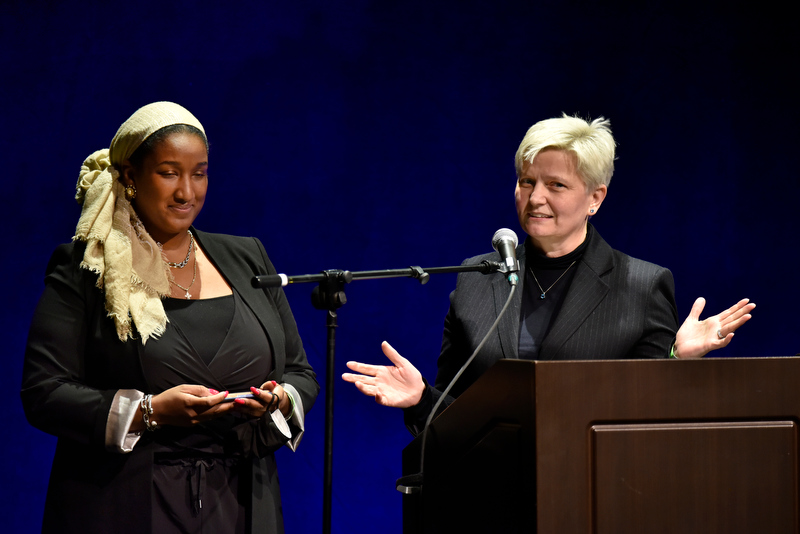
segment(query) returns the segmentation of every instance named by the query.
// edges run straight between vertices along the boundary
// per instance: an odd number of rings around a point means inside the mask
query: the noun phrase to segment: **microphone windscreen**
[[[515,232],[507,228],[502,228],[496,231],[492,239],[492,245],[495,250],[498,250],[499,245],[505,240],[511,240],[513,243],[513,247],[516,247],[518,243],[518,238]]]

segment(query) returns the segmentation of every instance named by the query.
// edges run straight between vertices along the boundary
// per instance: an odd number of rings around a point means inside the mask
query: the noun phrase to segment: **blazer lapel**
[[[280,318],[274,308],[269,305],[263,290],[253,288],[250,281],[254,275],[267,273],[256,272],[256,268],[243,258],[236,261],[221,239],[225,237],[199,231],[192,227],[195,237],[222,275],[239,295],[245,303],[254,313],[268,337],[273,348],[275,369],[279,377],[283,372],[284,359],[282,356],[285,349],[284,340],[280,334],[283,330]]]
[[[577,334],[580,327],[586,319],[597,307],[607,295],[609,288],[604,276],[609,271],[614,268],[612,249],[595,230],[592,240],[577,268],[576,272],[561,308],[550,330],[543,341],[540,355],[541,359],[558,359],[558,353],[565,342]]]

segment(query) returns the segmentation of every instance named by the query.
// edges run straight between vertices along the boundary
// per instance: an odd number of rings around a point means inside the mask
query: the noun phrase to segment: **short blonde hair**
[[[549,148],[568,151],[576,155],[577,171],[589,188],[595,188],[600,185],[609,185],[613,174],[616,144],[612,135],[609,120],[599,116],[590,123],[583,119],[564,114],[562,117],[543,120],[529,128],[518,149],[515,157],[516,175],[520,176],[525,162],[532,163],[537,154],[542,150]]]

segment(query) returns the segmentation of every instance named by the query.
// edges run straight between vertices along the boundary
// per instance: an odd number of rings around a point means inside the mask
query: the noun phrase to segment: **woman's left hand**
[[[743,299],[731,307],[721,313],[703,320],[699,319],[705,305],[705,299],[701,297],[696,300],[689,315],[676,334],[675,355],[680,359],[699,358],[711,351],[727,346],[732,339],[736,330],[751,318],[750,312],[757,306],[748,299]]]
[[[256,417],[261,417],[278,409],[280,410],[284,417],[288,417],[291,412],[291,402],[285,390],[276,381],[269,381],[261,385],[260,388],[251,387],[251,391],[253,398],[248,399],[240,398],[233,401],[236,406],[237,411]]]

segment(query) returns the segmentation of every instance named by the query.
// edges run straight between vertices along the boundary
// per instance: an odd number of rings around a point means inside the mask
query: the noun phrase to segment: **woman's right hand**
[[[234,408],[233,402],[223,402],[229,392],[218,392],[199,385],[190,385],[186,384],[174,387],[152,397],[153,414],[149,417],[160,426],[167,425],[186,427],[216,418]]]
[[[366,395],[374,397],[379,404],[392,407],[405,408],[418,404],[421,399],[425,389],[421,374],[409,361],[404,358],[390,345],[384,341],[381,346],[384,353],[393,365],[389,366],[382,366],[372,365],[351,361],[346,364],[348,368],[360,374],[344,373],[341,378],[356,385],[358,390]]]

